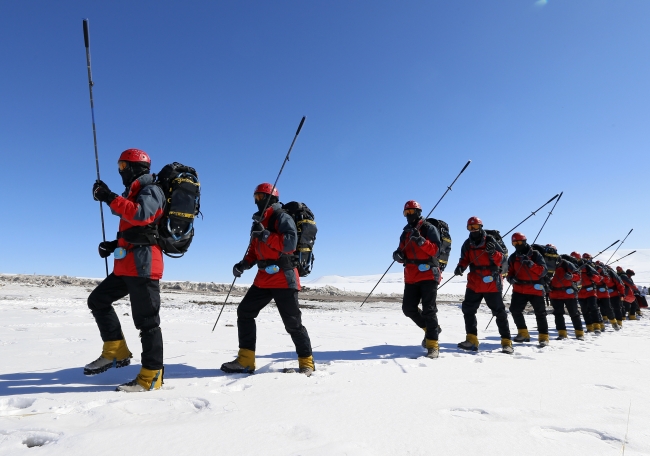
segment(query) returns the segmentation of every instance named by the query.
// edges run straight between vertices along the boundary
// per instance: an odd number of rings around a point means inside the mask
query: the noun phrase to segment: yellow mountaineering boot
[[[478,351],[479,344],[477,335],[469,334],[466,335],[466,340],[458,344],[457,347],[465,350],[472,351]]]
[[[435,359],[439,357],[439,344],[437,340],[432,340],[426,339],[426,343],[425,343],[427,351],[427,353],[426,357],[428,358]]]
[[[549,345],[549,335],[547,334],[542,334],[540,333],[538,337],[539,347],[545,347]]]
[[[521,343],[526,342],[530,342],[530,337],[529,333],[527,329],[518,329],[518,335],[514,337],[514,342]]]
[[[163,383],[163,377],[164,369],[151,370],[143,367],[142,366],[140,372],[133,381],[120,385],[116,389],[116,391],[133,392],[142,392],[160,389]]]
[[[111,368],[121,368],[129,365],[132,355],[128,348],[124,339],[120,340],[114,341],[107,341],[103,343],[103,349],[100,357],[91,363],[87,364],[84,368],[84,375],[95,375],[106,371]]]
[[[616,320],[616,321],[620,328],[622,328],[623,324],[622,326],[622,320]]]
[[[308,377],[312,375],[315,370],[315,365],[313,360],[313,356],[308,356],[306,357],[298,357],[298,362],[299,366],[297,371],[295,368],[286,368],[282,371],[285,373],[299,373],[303,374]]]
[[[509,354],[513,354],[514,350],[512,346],[512,340],[503,338],[501,339],[502,353]]]
[[[632,313],[630,313],[629,316],[629,320],[637,320],[637,318],[636,314]]]
[[[238,353],[238,357],[234,361],[222,364],[221,370],[227,373],[254,373],[255,367],[255,352],[251,350],[240,348]]]
[[[561,340],[568,339],[568,335],[567,330],[558,330],[558,338],[557,336],[556,340]]]
[[[584,331],[580,330],[576,330],[575,333],[576,339],[579,340],[584,341]]]
[[[603,324],[605,323],[609,323],[609,320],[607,316],[603,316]]]
[[[595,332],[594,331],[594,325],[592,324],[587,324],[586,326],[588,334],[589,333]]]

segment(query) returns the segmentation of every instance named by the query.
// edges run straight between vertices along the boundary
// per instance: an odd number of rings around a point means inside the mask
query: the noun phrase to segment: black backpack
[[[433,218],[427,218],[426,221],[434,226],[439,230],[441,243],[439,250],[437,259],[438,261],[438,265],[441,271],[445,271],[444,270],[448,263],[448,259],[450,255],[452,242],[448,224],[444,221]]]
[[[503,258],[501,265],[497,265],[499,269],[500,274],[503,275],[507,274],[508,270],[508,250],[498,230],[484,230],[487,236],[492,238],[494,242],[496,242],[502,249],[504,253]]]
[[[544,258],[547,268],[547,275],[551,276],[555,273],[560,257],[557,252],[557,250],[551,247],[538,244],[533,244],[532,248],[540,253]]]
[[[161,188],[165,196],[165,202],[164,213],[158,223],[158,244],[166,255],[175,258],[180,258],[188,250],[194,235],[194,220],[200,212],[200,184],[196,169],[175,162],[165,166],[156,176],[155,184]]]
[[[567,254],[561,254],[560,257],[562,259],[573,264],[574,266],[578,267],[580,266],[579,261],[575,258]]]
[[[311,272],[315,258],[313,254],[313,249],[316,238],[317,231],[317,227],[313,213],[304,203],[293,201],[282,205],[283,211],[290,215],[296,224],[298,236],[297,246],[292,259],[295,266],[298,270],[300,277],[308,276]]]

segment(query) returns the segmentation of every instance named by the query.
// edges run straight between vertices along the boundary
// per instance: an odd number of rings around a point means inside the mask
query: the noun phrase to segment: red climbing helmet
[[[527,238],[524,234],[519,232],[515,232],[511,237],[511,241],[513,244],[514,246],[515,242],[523,243],[527,240]]]
[[[547,247],[554,249],[556,251],[557,251],[557,247],[555,245],[548,243],[550,244],[546,244],[546,248]]]
[[[582,258],[580,253],[574,251],[572,252],[571,252],[570,256],[576,259],[580,260]]]
[[[147,153],[141,150],[137,149],[127,149],[121,153],[120,158],[119,156],[118,162],[121,161],[134,162],[145,163],[149,165],[151,164],[151,160]]]
[[[583,259],[587,260],[591,260],[593,256],[588,253],[583,253],[582,258]]]
[[[273,185],[269,183],[263,183],[258,185],[255,189],[254,194],[261,193],[278,197],[279,199],[279,192],[277,188],[273,188]]]
[[[617,266],[616,269],[617,272],[619,273],[624,272],[623,268],[621,266]]]
[[[410,200],[405,203],[403,211],[404,216],[415,213],[419,210],[421,213],[422,208],[420,204],[416,201],[414,200]]]
[[[467,227],[468,231],[477,231],[481,229],[483,225],[483,223],[481,219],[475,216],[473,216],[468,219],[467,223]]]
[[[630,277],[635,275],[635,272],[633,270],[629,269],[628,269],[624,272],[626,272],[626,275],[630,276]]]

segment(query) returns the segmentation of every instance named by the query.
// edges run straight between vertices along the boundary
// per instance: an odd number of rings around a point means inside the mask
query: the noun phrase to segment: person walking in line
[[[483,223],[480,218],[473,216],[468,219],[467,226],[469,237],[463,244],[459,261],[453,274],[462,276],[465,269],[469,267],[470,271],[468,277],[464,300],[461,306],[465,322],[466,340],[459,343],[458,347],[464,350],[477,351],[479,346],[476,314],[483,298],[496,318],[496,322],[501,338],[502,353],[514,354],[506,310],[501,294],[502,290],[501,267],[505,253],[497,241],[483,229]]]
[[[405,284],[402,307],[403,312],[407,317],[411,318],[416,325],[425,331],[425,337],[424,346],[427,350],[427,358],[439,358],[437,307],[436,303],[437,289],[441,279],[441,274],[437,257],[441,244],[440,233],[436,227],[422,218],[422,207],[417,201],[411,200],[405,203],[403,214],[408,222],[401,235],[398,249],[394,251],[393,257],[395,261],[404,265],[404,280]],[[422,302],[422,311],[417,307]]]
[[[134,322],[140,333],[142,348],[140,372],[134,380],[116,387],[118,391],[141,392],[160,388],[163,381],[163,340],[160,325],[160,290],[159,281],[163,275],[163,260],[161,248],[147,237],[141,235],[141,228],[154,227],[163,214],[165,199],[162,189],[154,183],[154,178],[150,173],[151,159],[143,150],[127,149],[118,158],[118,168],[125,190],[121,196],[112,192],[104,182],[98,180],[92,187],[93,198],[108,205],[112,213],[120,218],[117,240],[99,243],[99,254],[103,259],[114,253],[114,271],[94,289],[88,298],[88,305],[98,326],[103,343],[102,355],[84,368],[84,375],[95,375],[114,367],[118,368],[129,365],[132,355],[127,346],[118,317],[113,307],[114,302],[129,294]]]
[[[290,335],[296,348],[298,359],[298,372],[310,377],[315,369],[311,344],[307,329],[303,326],[298,301],[298,293],[301,287],[298,272],[291,255],[296,249],[298,238],[297,227],[292,217],[282,209],[282,205],[279,201],[279,191],[267,182],[257,186],[254,192],[254,200],[259,210],[254,214],[254,221],[251,230],[251,241],[244,259],[233,266],[233,276],[239,277],[247,270],[257,264],[258,270],[253,283],[237,308],[237,320],[239,344],[239,351],[236,359],[221,366],[221,370],[227,373],[253,373],[255,369],[256,329],[256,318],[264,307],[274,300],[286,330]],[[292,367],[284,372],[297,372]]]
[[[539,334],[538,338],[539,346],[544,347],[549,345],[548,325],[544,295],[544,286],[547,269],[544,257],[527,243],[527,239],[524,234],[517,232],[511,236],[511,243],[515,248],[515,253],[508,258],[508,271],[506,280],[513,285],[513,292],[510,307],[510,311],[518,331],[518,335],[514,337],[514,342],[530,342],[530,337],[523,313],[528,302],[532,305],[536,317]]]

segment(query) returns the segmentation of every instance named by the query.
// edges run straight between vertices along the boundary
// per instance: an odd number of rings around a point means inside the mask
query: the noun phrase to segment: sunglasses
[[[481,225],[479,224],[469,224],[471,225],[467,225],[467,230],[470,231],[479,231],[481,227]]]
[[[128,162],[121,160],[119,161],[118,162],[118,167],[119,171],[123,171],[128,166]]]
[[[417,211],[418,210],[414,208],[404,209],[403,214],[404,216],[409,215],[415,214]]]
[[[521,245],[525,243],[527,241],[520,240],[516,240],[518,241],[512,241],[512,245],[515,246]]]
[[[254,193],[254,198],[256,202],[259,202],[265,199],[268,195],[265,193],[257,192],[259,193]]]

